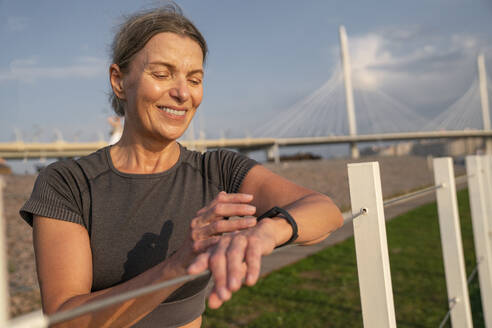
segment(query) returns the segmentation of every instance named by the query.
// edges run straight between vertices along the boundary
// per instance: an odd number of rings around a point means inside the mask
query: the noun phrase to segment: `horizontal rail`
[[[185,140],[179,142],[188,147],[192,146],[198,149],[221,148],[231,148],[243,150],[257,150],[271,147],[275,145],[282,147],[314,145],[329,144],[339,144],[357,142],[398,141],[407,140],[440,139],[449,138],[492,137],[492,130],[467,130],[463,131],[435,131],[373,134],[348,136],[344,135],[336,136],[312,137],[288,138],[260,138],[208,139],[210,140],[200,139],[191,141]],[[0,142],[0,157],[8,159],[73,157],[83,156],[107,145],[106,141],[90,142],[66,142],[61,140],[49,143],[41,143],[37,142],[26,143],[22,141],[12,142]]]
[[[461,130],[459,131],[431,131],[415,132],[393,133],[370,134],[366,135],[340,136],[315,137],[305,138],[280,138],[276,139],[276,143],[280,146],[294,146],[310,144],[310,145],[321,144],[331,144],[340,143],[361,142],[389,141],[410,140],[434,139],[451,138],[480,137],[492,137],[492,130]]]

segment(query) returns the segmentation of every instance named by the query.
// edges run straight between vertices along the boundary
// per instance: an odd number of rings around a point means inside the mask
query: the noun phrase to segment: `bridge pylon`
[[[341,57],[343,69],[345,88],[347,115],[349,127],[349,133],[351,137],[357,135],[357,131],[355,115],[354,106],[353,89],[352,85],[350,57],[348,49],[348,44],[346,32],[345,28],[342,24],[339,28],[340,43],[341,53]],[[359,158],[359,152],[356,142],[350,143],[351,155],[353,159]]]
[[[490,115],[489,102],[488,97],[487,78],[486,71],[485,62],[483,53],[479,54],[477,59],[479,80],[480,95],[482,112],[483,124],[483,130],[491,130]],[[486,137],[486,154],[492,154],[492,139]]]

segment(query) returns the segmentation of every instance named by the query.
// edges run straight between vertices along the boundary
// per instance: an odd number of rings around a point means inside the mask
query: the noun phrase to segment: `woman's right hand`
[[[210,247],[214,245],[220,240],[220,236],[225,233],[234,232],[250,228],[255,226],[257,221],[255,217],[250,217],[256,213],[256,207],[249,204],[253,199],[253,196],[249,194],[233,193],[228,193],[221,191],[213,201],[196,213],[196,217],[192,219],[190,227],[190,233],[187,240],[184,244],[171,258],[176,261],[180,268],[186,271],[187,267],[193,262],[197,255],[204,252]],[[233,216],[241,217],[231,220],[224,219]]]

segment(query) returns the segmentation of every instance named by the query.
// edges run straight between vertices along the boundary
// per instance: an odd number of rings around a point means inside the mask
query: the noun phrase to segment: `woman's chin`
[[[158,138],[160,142],[167,143],[174,141],[175,141],[181,137],[184,133],[184,131],[167,131],[164,133],[159,133]]]

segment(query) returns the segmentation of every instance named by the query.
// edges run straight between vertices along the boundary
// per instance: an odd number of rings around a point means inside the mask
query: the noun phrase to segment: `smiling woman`
[[[199,45],[189,37],[178,35],[174,33],[165,32],[154,35],[134,57],[129,65],[127,74],[123,72],[117,64],[112,64],[110,68],[110,81],[115,94],[119,102],[124,101],[125,117],[125,125],[121,143],[117,144],[111,151],[115,162],[118,162],[118,154],[125,153],[125,145],[131,145],[130,149],[134,148],[134,142],[156,142],[157,148],[174,141],[182,135],[188,126],[201,102],[203,93],[202,83],[203,77],[203,53]],[[141,168],[137,163],[133,163],[135,167],[122,167],[123,171],[142,173]],[[150,167],[149,171],[155,170],[155,167]],[[144,139],[138,136],[145,135]]]
[[[296,185],[276,175],[252,160],[234,152],[223,150],[201,153],[186,149],[176,141],[186,130],[202,100],[203,65],[207,51],[205,40],[193,24],[175,6],[134,14],[121,27],[113,44],[113,62],[109,69],[113,106],[117,114],[125,116],[123,135],[117,143],[82,158],[54,163],[40,173],[31,196],[19,213],[33,228],[34,244],[43,308],[46,313],[68,310],[80,305],[190,273],[199,273],[210,268],[215,285],[207,289],[211,276],[171,287],[59,324],[65,327],[199,327],[207,296],[209,308],[217,308],[245,283],[255,285],[259,275],[262,256],[287,243],[311,244],[321,240],[342,224],[341,213],[328,197]],[[223,220],[231,216],[239,216],[238,220]]]

